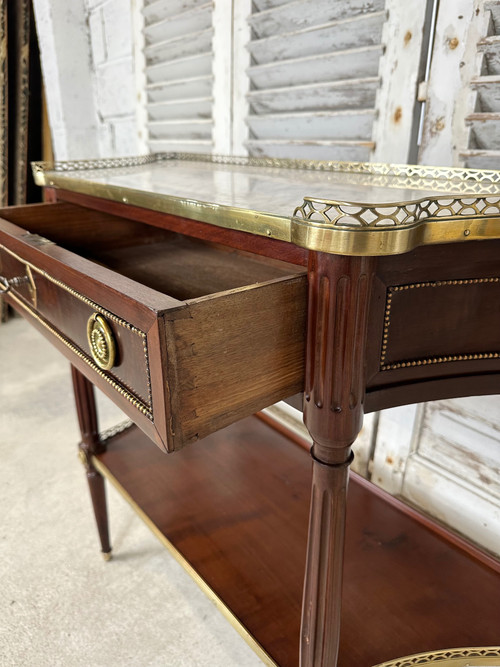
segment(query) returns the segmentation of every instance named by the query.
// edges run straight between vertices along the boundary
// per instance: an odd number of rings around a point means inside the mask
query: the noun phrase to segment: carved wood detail
[[[324,667],[336,665],[339,647],[341,605],[340,598],[342,589],[346,499],[349,466],[352,456],[343,465],[327,465],[313,459],[313,472],[308,545],[303,601],[300,651],[301,667]]]
[[[111,551],[109,535],[109,527],[106,498],[105,481],[101,474],[97,471],[92,462],[92,456],[105,452],[105,447],[99,436],[97,414],[93,384],[73,366],[71,366],[72,377],[77,413],[82,440],[79,446],[80,457],[86,469],[86,474],[103,555],[108,558]]]
[[[323,462],[339,463],[346,459],[346,455],[336,456],[331,450],[350,446],[361,429],[365,382],[365,347],[369,297],[375,260],[370,258],[333,256],[319,253],[311,253],[309,269],[308,336],[306,365],[304,420],[315,443],[315,456]]]
[[[300,667],[336,667],[339,645],[346,500],[349,465],[352,459],[351,446],[362,426],[365,385],[365,352],[368,310],[375,260],[369,258],[347,257],[310,253],[309,267],[308,335],[307,340],[304,421],[313,439],[313,473],[307,559],[302,612]]]

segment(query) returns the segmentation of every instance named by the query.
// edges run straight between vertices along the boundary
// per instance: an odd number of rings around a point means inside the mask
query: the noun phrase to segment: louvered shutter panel
[[[492,169],[500,169],[500,0],[495,0],[486,3],[485,8],[490,14],[487,35],[478,42],[477,49],[480,59],[480,74],[472,79],[471,87],[476,95],[475,111],[467,116],[466,121],[470,128],[468,147],[461,155],[466,166],[470,167]]]
[[[250,80],[248,125],[249,129],[248,149],[249,155],[294,158],[367,161],[373,148],[372,136],[377,90],[379,83],[379,63],[382,52],[382,29],[386,17],[384,0],[345,0],[337,2],[318,0],[313,3],[307,0],[255,0],[249,21],[253,36],[248,46],[252,61],[247,73]]]
[[[151,152],[171,151],[212,152],[213,102],[212,43],[213,39],[212,18],[213,3],[200,0],[144,0],[143,14],[144,20],[144,47],[146,78],[146,93],[148,142]]]
[[[432,165],[460,166],[500,169],[500,0],[439,0],[435,36],[427,92],[426,108],[419,162]]]

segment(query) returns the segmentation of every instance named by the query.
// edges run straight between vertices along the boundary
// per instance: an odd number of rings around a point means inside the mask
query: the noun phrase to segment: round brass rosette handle
[[[89,319],[87,325],[87,336],[92,358],[99,367],[104,370],[108,370],[112,368],[115,362],[116,352],[116,348],[115,341],[112,330],[104,317],[98,313],[94,313]]]

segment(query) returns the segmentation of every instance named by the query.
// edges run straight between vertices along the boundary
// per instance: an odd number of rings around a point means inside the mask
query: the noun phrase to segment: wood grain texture
[[[335,458],[331,450],[349,447],[361,429],[365,383],[365,366],[368,311],[375,260],[368,258],[347,257],[310,253],[309,276],[308,327],[304,414],[304,420],[315,442],[314,452],[317,458],[326,462],[336,463],[345,461],[345,453]]]
[[[303,249],[286,242],[235,230],[231,230],[221,227],[130,205],[62,190],[56,190],[55,195],[59,201],[72,202],[91,209],[110,213],[133,220],[144,222],[152,226],[172,230],[191,237],[222,244],[237,249],[303,266],[307,265],[307,251]]]
[[[479,394],[498,393],[500,386],[500,358],[495,355],[500,349],[498,298],[498,279],[500,275],[500,243],[495,239],[461,244],[447,244],[419,248],[405,255],[379,259],[370,310],[367,350],[367,386],[366,407],[368,411],[420,401]]]
[[[306,566],[302,610],[300,650],[300,667],[324,667],[337,664],[339,647],[341,620],[341,598],[343,578],[343,566],[348,473],[350,459],[340,465],[327,465],[313,459],[313,471]]]
[[[185,443],[196,440],[239,419],[300,391],[303,385],[304,361],[306,282],[304,275],[269,282],[230,291],[213,298],[201,298],[187,302],[187,317],[170,320],[167,314],[164,317],[168,364],[167,370],[171,392],[173,423],[173,441],[176,448]]]
[[[100,440],[98,426],[94,389],[94,385],[78,371],[75,367],[71,366],[72,379],[78,419],[82,440],[79,447],[84,464],[102,551],[105,554],[109,554],[111,550],[104,478],[95,468],[92,462],[92,457],[103,452],[105,448]]]
[[[67,203],[57,203],[2,210],[0,225],[0,251],[6,278],[25,275],[25,262],[32,263],[37,293],[36,305],[26,283],[13,290],[13,300],[23,315],[38,317],[42,330],[88,378],[95,378],[95,382],[165,449],[172,450],[300,391],[303,385],[306,296],[306,275],[301,267],[211,243]],[[112,330],[118,354],[112,370],[100,372],[92,361],[87,340],[87,321],[94,311],[102,312]],[[142,412],[153,424],[147,425],[138,413]]]
[[[309,454],[257,420],[247,419],[205,439],[198,447],[188,447],[172,456],[165,456],[135,429],[116,437],[99,458],[163,533],[216,592],[281,667],[298,667],[302,576],[305,565],[311,466]],[[494,571],[436,532],[434,525],[422,526],[419,517],[396,500],[353,475],[348,493],[342,627],[339,662],[344,667],[368,667],[395,657],[428,650],[464,645],[492,645],[498,642],[500,571]]]
[[[346,500],[348,469],[351,458],[350,448],[362,427],[365,381],[365,364],[368,315],[375,260],[368,258],[352,258],[310,253],[309,268],[308,321],[304,415],[304,421],[313,439],[313,475],[307,558],[302,611],[301,654],[300,667],[331,667],[337,664],[339,645]]]

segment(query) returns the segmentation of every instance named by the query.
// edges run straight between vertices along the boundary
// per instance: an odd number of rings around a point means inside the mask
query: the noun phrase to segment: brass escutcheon
[[[89,319],[87,325],[87,336],[92,358],[99,367],[104,370],[108,370],[112,368],[114,364],[116,355],[116,348],[115,341],[112,330],[104,317],[98,313],[94,313]]]

